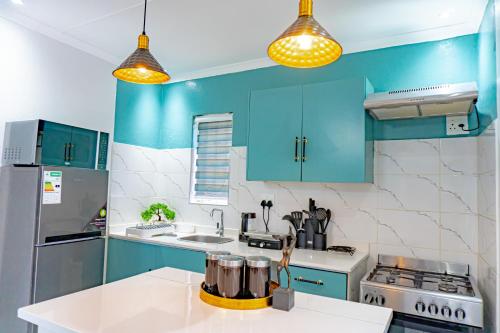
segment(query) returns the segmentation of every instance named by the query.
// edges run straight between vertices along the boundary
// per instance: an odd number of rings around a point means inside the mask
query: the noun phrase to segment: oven
[[[477,333],[484,332],[482,329],[469,326],[436,320],[395,312],[394,312],[392,321],[388,333]]]

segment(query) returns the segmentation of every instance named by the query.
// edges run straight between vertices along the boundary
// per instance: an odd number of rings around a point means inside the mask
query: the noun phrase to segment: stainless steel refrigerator
[[[103,273],[105,242],[103,235],[105,234],[108,184],[108,171],[48,166],[28,167],[5,166],[0,168],[0,332],[5,333],[33,332],[37,329],[17,318],[17,308],[103,284]]]

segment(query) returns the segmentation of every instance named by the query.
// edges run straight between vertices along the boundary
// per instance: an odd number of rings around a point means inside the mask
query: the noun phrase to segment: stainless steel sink
[[[180,237],[179,240],[184,241],[196,242],[205,243],[221,244],[231,242],[235,239],[216,236],[206,235],[189,235],[191,236]]]

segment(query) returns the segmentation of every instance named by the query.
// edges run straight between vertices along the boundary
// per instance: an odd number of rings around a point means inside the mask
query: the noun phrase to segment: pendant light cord
[[[145,0],[144,11],[143,26],[143,30],[142,34],[144,35],[146,34],[145,30],[146,22],[147,4],[147,0]]]

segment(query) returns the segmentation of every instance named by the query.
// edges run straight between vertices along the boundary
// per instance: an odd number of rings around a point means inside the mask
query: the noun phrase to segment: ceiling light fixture
[[[312,0],[300,0],[299,7],[299,17],[293,24],[268,47],[268,54],[271,59],[280,64],[288,67],[301,68],[311,68],[325,66],[339,59],[343,51],[341,46],[313,17],[313,4]]]
[[[12,3],[16,5],[24,5],[23,1],[21,0],[11,0]]]
[[[134,83],[145,84],[157,84],[167,82],[170,78],[170,77],[149,51],[149,38],[146,34],[145,29],[146,22],[147,0],[145,0],[144,11],[143,30],[142,34],[138,36],[138,47],[118,68],[113,71],[113,76],[121,80]]]

